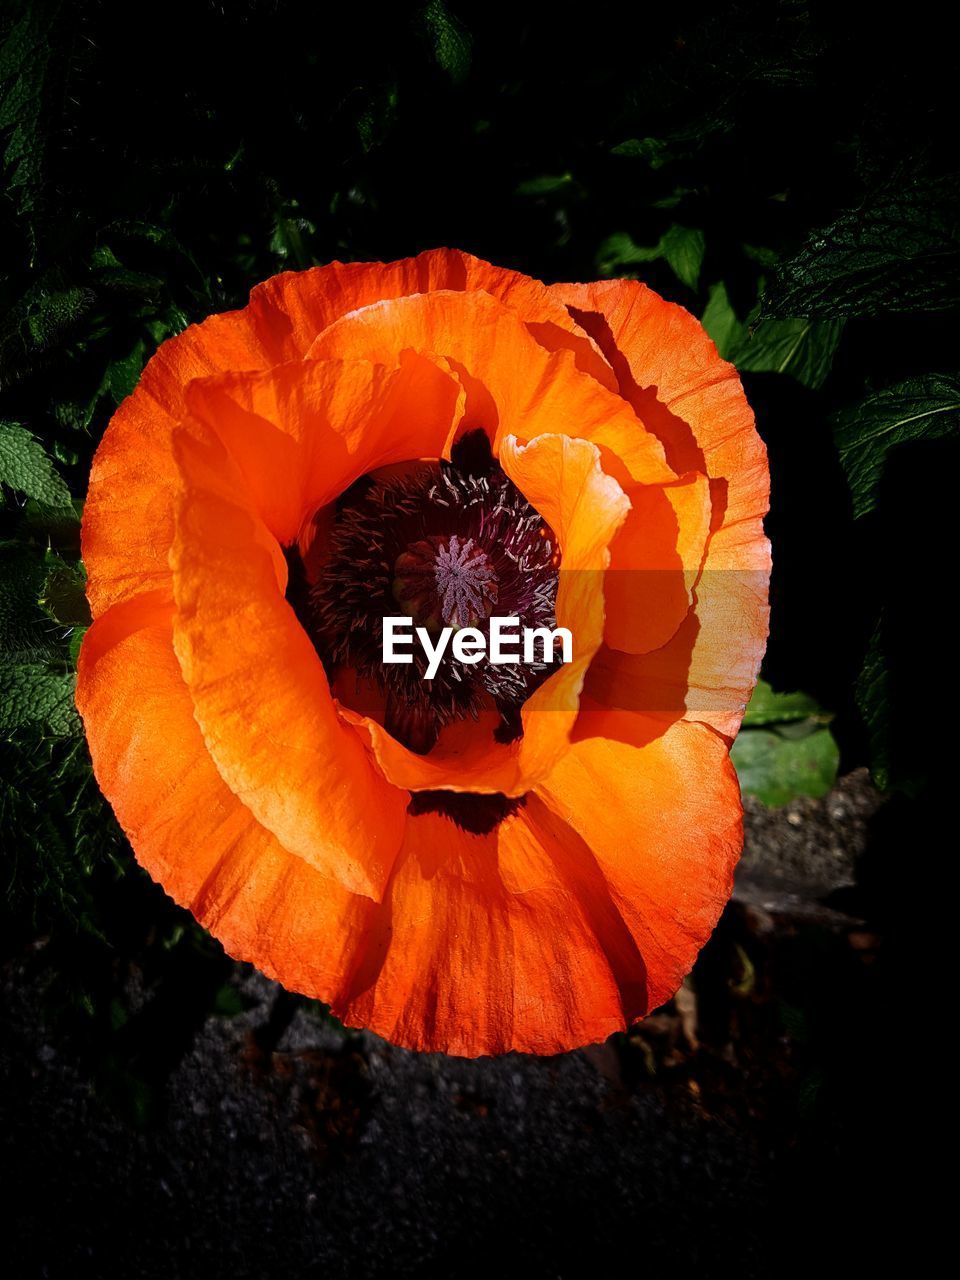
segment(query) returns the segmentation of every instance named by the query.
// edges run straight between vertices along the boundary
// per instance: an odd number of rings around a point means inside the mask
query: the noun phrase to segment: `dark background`
[[[913,4],[894,19],[836,4],[755,2],[727,5],[398,4],[387,9],[300,3],[4,3],[0,4],[0,421],[25,428],[69,487],[74,506],[8,474],[0,531],[5,697],[34,681],[0,733],[2,769],[5,1161],[14,1186],[11,1252],[17,1275],[411,1274],[588,1274],[611,1269],[617,1251],[680,1275],[874,1265],[911,1226],[904,1199],[924,1171],[906,1150],[940,1084],[927,1061],[953,990],[934,986],[946,855],[936,818],[950,751],[957,403],[958,208],[954,49],[935,9]],[[209,313],[243,305],[250,286],[278,271],[337,259],[390,259],[449,244],[549,281],[633,274],[701,316],[742,373],[772,464],[773,620],[764,676],[775,690],[807,694],[810,726],[839,746],[840,789],[798,783],[775,812],[751,799],[748,852],[737,893],[684,998],[605,1049],[546,1062],[418,1060],[351,1033],[232,962],[140,874],[96,791],[68,697],[84,616],[77,521],[91,455],[110,416],[159,342]],[[856,468],[882,442],[874,484]]]

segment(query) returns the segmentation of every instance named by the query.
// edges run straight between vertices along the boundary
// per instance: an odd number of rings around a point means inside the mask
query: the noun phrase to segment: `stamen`
[[[343,669],[375,684],[385,698],[384,724],[413,751],[429,752],[444,725],[494,706],[501,713],[501,737],[516,736],[521,704],[553,668],[547,664],[462,664],[445,655],[433,680],[425,680],[425,658],[415,645],[412,664],[382,663],[382,619],[400,609],[433,633],[446,626],[475,627],[486,633],[491,614],[520,618],[520,626],[554,627],[559,554],[553,532],[492,459],[484,433],[471,433],[457,448],[468,469],[446,462],[426,464],[399,478],[359,483],[343,497],[333,523],[329,558],[321,578],[312,588],[304,622],[332,680]]]

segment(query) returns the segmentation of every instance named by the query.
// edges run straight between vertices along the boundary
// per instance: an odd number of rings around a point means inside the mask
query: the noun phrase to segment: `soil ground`
[[[680,1277],[782,1275],[818,1257],[857,1256],[859,1227],[875,1209],[871,1071],[886,988],[883,937],[858,886],[863,860],[884,812],[864,774],[849,775],[823,801],[801,800],[774,812],[749,802],[747,844],[733,901],[678,1000],[607,1044],[545,1060],[517,1055],[476,1062],[400,1051],[370,1034],[347,1032],[314,1005],[289,996],[247,966],[229,964],[221,1007],[192,1030],[146,1108],[120,1106],[80,1037],[58,1031],[44,1013],[43,939],[5,964],[0,1078],[8,1253],[15,1277],[213,1277],[581,1276],[658,1267]]]

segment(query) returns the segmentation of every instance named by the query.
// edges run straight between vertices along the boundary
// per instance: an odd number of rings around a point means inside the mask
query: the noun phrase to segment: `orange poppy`
[[[549,286],[453,250],[438,250],[391,264],[335,264],[275,277],[255,288],[245,309],[213,316],[162,345],[109,425],[94,461],[82,529],[93,622],[80,653],[77,695],[98,779],[144,868],[235,955],[291,988],[326,1001],[340,1018],[408,1047],[473,1056],[519,1050],[546,1054],[605,1039],[671,997],[727,901],[742,840],[741,803],[728,751],[756,678],[767,630],[767,461],[737,376],[692,316],[634,281]],[[492,613],[571,630],[572,662],[556,665],[445,664],[429,682],[416,663],[386,667],[379,649],[383,616],[486,625]]]

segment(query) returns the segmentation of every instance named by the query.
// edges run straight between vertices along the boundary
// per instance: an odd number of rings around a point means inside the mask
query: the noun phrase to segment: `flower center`
[[[414,618],[415,623],[437,631],[444,624],[459,627],[475,626],[490,616],[498,597],[498,578],[490,559],[471,537],[464,540],[456,533],[423,539],[409,546],[396,560],[393,594],[399,605]]]
[[[384,697],[383,724],[395,737],[417,752],[430,751],[443,727],[456,719],[477,715],[484,708],[494,708],[501,714],[497,736],[508,740],[520,732],[519,708],[531,692],[553,669],[548,662],[493,664],[485,657],[470,666],[456,661],[447,648],[433,679],[425,679],[427,659],[419,645],[412,644],[412,664],[383,663],[383,618],[402,611],[432,634],[448,626],[477,628],[488,640],[491,615],[519,618],[520,627],[554,627],[559,555],[553,531],[493,460],[485,434],[476,432],[457,445],[451,462],[416,464],[402,474],[379,479],[365,477],[342,496],[335,513],[326,563],[302,611],[302,619],[339,694],[349,683],[377,690]]]

